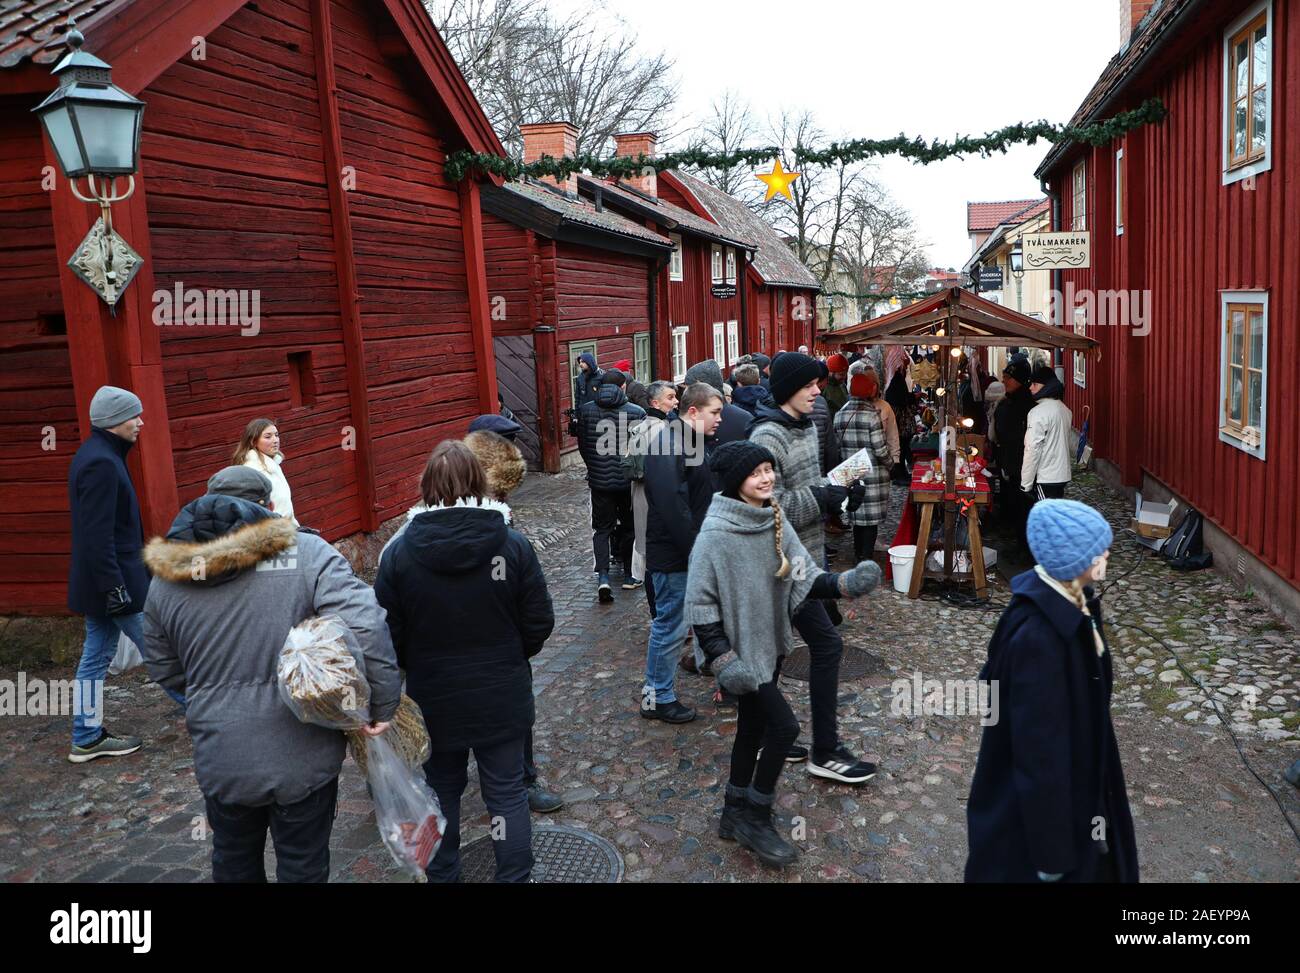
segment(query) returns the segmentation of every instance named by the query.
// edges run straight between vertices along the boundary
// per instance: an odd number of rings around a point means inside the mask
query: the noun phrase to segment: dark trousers
[[[531,827],[524,776],[524,736],[492,746],[473,749],[478,768],[480,787],[490,818],[490,830],[496,862],[495,882],[528,882],[533,864],[531,849]],[[447,822],[446,832],[438,852],[425,871],[430,881],[444,883],[459,882],[461,873],[460,850],[460,801],[468,781],[468,749],[452,751],[434,751],[424,766],[427,781],[436,794]]]
[[[1036,489],[1031,496],[1033,500],[1037,500],[1037,491],[1041,490],[1044,498],[1049,499],[1064,499],[1068,483],[1044,483],[1040,482],[1036,484]]]
[[[523,772],[525,787],[531,787],[536,783],[538,775],[533,752],[533,736],[530,728],[524,739]]]
[[[751,786],[760,793],[773,794],[789,748],[797,739],[800,727],[791,708],[774,680],[760,686],[756,691],[739,696],[737,701],[738,719],[731,760],[730,783],[736,787],[745,788]]]
[[[623,566],[625,575],[630,576],[634,536],[633,511],[630,487],[621,491],[611,492],[591,489],[593,547],[596,573],[605,577],[609,571],[611,551]]]
[[[647,569],[644,581],[644,589],[648,605],[651,618],[653,620],[656,611],[655,604],[655,596],[652,572]]]
[[[878,524],[869,526],[854,526],[853,532],[855,559],[858,563],[872,558],[875,550],[878,533]]]
[[[816,756],[838,747],[836,708],[837,704],[839,667],[843,649],[843,643],[828,614],[824,602],[810,598],[801,606],[792,619],[793,626],[810,648],[810,672],[809,683],[813,733],[813,748]]]
[[[205,796],[207,819],[213,833],[212,871],[214,883],[265,883],[264,852],[266,836],[269,828],[275,852],[277,881],[281,883],[325,883],[329,876],[329,841],[337,805],[338,779],[334,778],[302,800],[288,805],[273,804],[257,807],[223,803]]]

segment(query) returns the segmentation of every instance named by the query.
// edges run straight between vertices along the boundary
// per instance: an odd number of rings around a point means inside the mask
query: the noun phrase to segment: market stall
[[[918,346],[937,353],[940,378],[934,389],[936,407],[929,432],[940,434],[936,449],[929,456],[918,446],[909,494],[920,515],[916,551],[908,593],[910,598],[919,598],[926,576],[950,581],[967,573],[975,583],[977,596],[983,597],[988,589],[979,510],[991,503],[992,495],[982,446],[974,444],[968,434],[972,420],[958,418],[958,368],[964,352],[972,354],[990,347],[1053,348],[1094,355],[1099,344],[1094,339],[1045,324],[959,288],[951,288],[877,319],[823,336],[823,341],[845,350],[862,350],[878,345]],[[942,541],[932,547],[929,534],[937,517],[943,517]],[[943,570],[928,569],[930,550],[943,550]],[[966,520],[966,548],[959,542],[961,518]],[[969,571],[958,569],[969,563]]]

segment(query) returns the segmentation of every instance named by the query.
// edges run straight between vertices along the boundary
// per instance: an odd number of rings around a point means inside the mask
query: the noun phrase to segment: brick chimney
[[[524,145],[524,163],[535,162],[545,154],[554,158],[571,157],[577,154],[577,128],[570,123],[562,121],[520,125],[520,130]],[[577,173],[572,173],[564,181],[548,176],[541,179],[576,197],[578,190]]]
[[[634,158],[643,155],[647,158],[652,158],[656,155],[657,135],[653,133],[642,132],[636,133],[618,134],[614,136],[617,156]],[[642,172],[624,177],[624,181],[646,195],[657,198],[657,179],[654,169],[647,169]]]
[[[1126,47],[1137,29],[1138,25],[1155,4],[1155,0],[1119,0],[1120,30],[1120,36],[1121,48]]]

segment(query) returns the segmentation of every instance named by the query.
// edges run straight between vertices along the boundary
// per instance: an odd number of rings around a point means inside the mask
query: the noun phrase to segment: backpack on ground
[[[1188,571],[1206,568],[1212,565],[1212,552],[1203,551],[1203,517],[1196,509],[1190,509],[1162,547],[1161,552],[1173,569]]]

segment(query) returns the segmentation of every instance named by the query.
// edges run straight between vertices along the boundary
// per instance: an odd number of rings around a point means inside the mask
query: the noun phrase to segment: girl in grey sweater
[[[807,598],[833,599],[862,596],[879,584],[881,572],[870,560],[840,575],[824,572],[784,521],[781,510],[771,499],[775,481],[772,453],[751,441],[736,441],[717,447],[709,462],[722,492],[715,495],[690,556],[686,595],[687,619],[722,688],[738,696],[738,722],[719,836],[735,839],[769,865],[784,866],[796,861],[797,851],[773,827],[772,814],[775,786],[788,752],[800,728],[777,683],[781,660],[792,647],[791,617]]]

